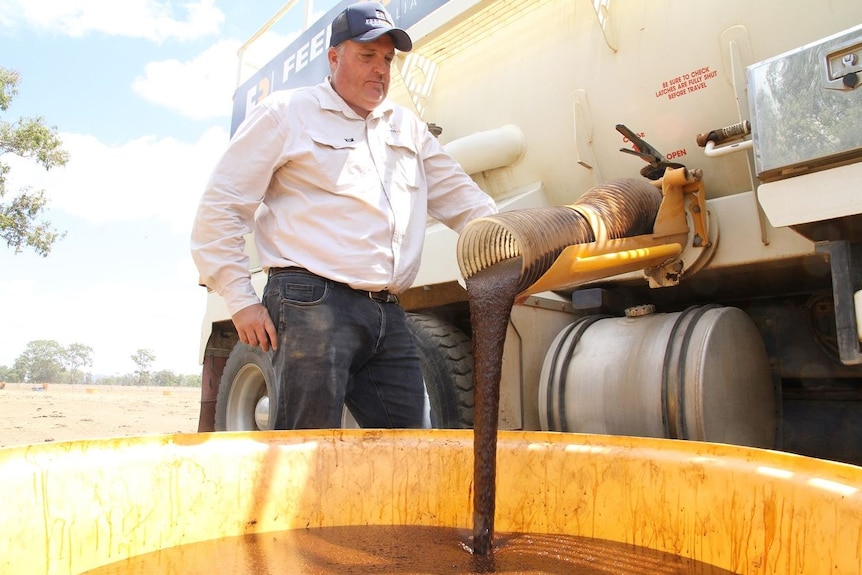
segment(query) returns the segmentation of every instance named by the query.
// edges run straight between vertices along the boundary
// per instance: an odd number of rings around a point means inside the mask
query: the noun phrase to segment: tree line
[[[156,359],[155,353],[147,349],[140,349],[130,356],[137,368],[134,372],[128,374],[96,377],[86,368],[91,368],[93,361],[93,349],[89,346],[79,343],[74,343],[64,346],[53,340],[35,340],[28,343],[23,351],[15,360],[11,367],[0,365],[0,382],[51,383],[166,386],[197,387],[201,385],[201,375],[178,374],[169,370],[152,371],[151,368]]]

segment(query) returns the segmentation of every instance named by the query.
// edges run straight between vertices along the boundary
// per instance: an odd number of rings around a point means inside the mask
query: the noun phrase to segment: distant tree
[[[152,380],[154,385],[161,386],[180,386],[182,381],[183,376],[169,370],[161,370],[153,374]]]
[[[13,368],[6,366],[0,366],[0,382],[9,382],[9,383],[22,381],[21,375]]]
[[[145,349],[139,349],[136,353],[131,356],[131,358],[138,368],[135,372],[138,376],[138,384],[140,385],[144,380],[144,378],[149,376],[149,368],[155,360],[155,355],[151,350]]]
[[[21,355],[15,360],[14,368],[22,377],[25,382],[55,383],[60,381],[64,370],[65,349],[57,342],[53,340],[35,340],[28,343]]]
[[[66,234],[54,231],[49,221],[39,219],[47,203],[43,190],[34,190],[27,185],[7,200],[6,178],[11,167],[0,160],[0,236],[17,255],[26,247],[32,248],[38,255],[47,256],[55,242]],[[0,158],[9,153],[35,161],[47,170],[57,166],[65,166],[70,156],[62,148],[62,142],[57,133],[57,128],[47,126],[43,117],[23,118],[11,123],[0,119]],[[20,77],[19,72],[0,67],[0,112],[5,112],[16,95]]]
[[[96,382],[97,384],[102,385],[128,386],[137,385],[138,381],[137,377],[132,374],[127,374],[123,375],[118,375],[106,376],[99,378]]]
[[[79,383],[82,378],[78,368],[85,367],[91,367],[93,362],[93,351],[92,347],[79,343],[74,343],[65,348],[64,358],[63,359],[64,365],[69,371],[69,375],[70,383]]]
[[[170,370],[161,370],[152,374],[151,379],[151,383],[156,386],[175,387],[200,387],[201,383],[201,378],[200,374],[194,374],[188,375],[180,374]]]
[[[202,377],[200,373],[194,374],[186,374],[182,376],[183,379],[180,385],[186,387],[196,387],[200,388],[202,385]]]

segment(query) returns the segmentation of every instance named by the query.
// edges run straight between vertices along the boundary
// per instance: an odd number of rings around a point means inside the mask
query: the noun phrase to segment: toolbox
[[[856,162],[862,159],[862,24],[848,30],[749,66],[747,70],[747,79],[756,172],[761,182],[768,182]]]

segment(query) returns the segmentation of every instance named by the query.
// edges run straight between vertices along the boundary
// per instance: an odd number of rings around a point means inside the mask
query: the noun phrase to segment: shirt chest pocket
[[[423,179],[420,159],[413,142],[390,134],[385,141],[387,155],[386,160],[386,173],[384,178],[391,189],[414,192],[423,187]]]
[[[324,189],[335,189],[373,175],[372,164],[368,156],[366,147],[364,152],[356,139],[349,137],[340,137],[322,133],[309,133],[310,141],[309,151],[312,158],[314,169],[324,181],[319,183]]]

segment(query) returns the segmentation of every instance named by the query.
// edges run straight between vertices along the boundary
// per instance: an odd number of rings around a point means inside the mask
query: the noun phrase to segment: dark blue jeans
[[[262,300],[278,330],[278,347],[272,356],[278,396],[273,429],[337,428],[341,426],[343,407],[347,406],[357,423],[363,428],[430,428],[428,404],[417,346],[406,324],[405,311],[398,303],[383,303],[371,299],[368,294],[301,270],[289,270],[270,275]]]

